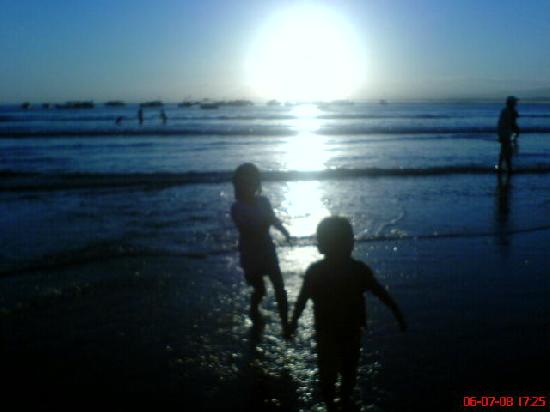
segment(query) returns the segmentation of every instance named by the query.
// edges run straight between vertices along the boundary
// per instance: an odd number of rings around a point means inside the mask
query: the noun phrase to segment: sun
[[[360,87],[365,75],[364,53],[358,37],[350,24],[333,10],[319,6],[306,5],[293,7],[280,12],[267,21],[254,40],[246,62],[246,76],[252,91],[257,97],[287,101],[313,101],[349,98]]]

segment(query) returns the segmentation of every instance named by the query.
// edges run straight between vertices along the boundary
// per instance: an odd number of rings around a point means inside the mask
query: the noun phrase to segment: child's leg
[[[502,165],[504,157],[504,144],[501,143],[500,148],[498,164],[498,173],[501,173],[502,171]]]
[[[512,147],[510,146],[507,151],[506,156],[507,170],[509,174],[512,173]]]
[[[268,275],[273,285],[275,293],[275,296],[283,329],[287,327],[288,317],[288,311],[287,294],[285,289],[283,280],[281,272],[277,261],[275,261],[271,267]]]
[[[333,340],[331,338],[321,337],[318,334],[317,339],[317,359],[321,392],[322,397],[329,410],[333,409],[335,404],[334,401],[338,367],[338,358]]]
[[[261,319],[259,308],[261,302],[266,293],[265,284],[262,275],[258,274],[245,273],[245,278],[248,284],[253,287],[253,291],[251,295],[250,302],[249,316],[253,322],[255,322]]]
[[[361,336],[359,332],[358,333],[346,338],[341,347],[342,353],[342,367],[341,372],[342,376],[341,397],[344,404],[350,401],[350,399],[356,384],[361,345]]]

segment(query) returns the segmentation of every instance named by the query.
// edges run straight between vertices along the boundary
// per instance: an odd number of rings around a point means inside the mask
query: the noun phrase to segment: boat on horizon
[[[164,104],[163,102],[159,100],[154,100],[156,101],[151,101],[140,103],[140,107],[144,108],[151,107],[160,107],[164,106]]]
[[[253,102],[249,100],[241,99],[237,99],[235,100],[231,100],[220,103],[226,106],[235,106],[239,107],[244,106],[252,106],[253,104]]]
[[[95,105],[92,101],[71,101],[61,104],[57,104],[54,106],[58,109],[92,109],[96,106]]]
[[[202,103],[200,106],[201,109],[211,110],[213,109],[217,109],[220,107],[219,103],[212,102],[210,103]]]
[[[117,100],[112,100],[114,101],[108,101],[104,103],[104,106],[111,107],[118,107],[125,106],[126,104],[125,102]]]

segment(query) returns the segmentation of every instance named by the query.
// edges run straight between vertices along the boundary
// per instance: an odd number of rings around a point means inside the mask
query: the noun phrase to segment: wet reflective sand
[[[283,341],[271,289],[263,305],[266,323],[264,330],[255,330],[247,318],[248,290],[244,284],[235,253],[202,259],[172,257],[126,258],[87,264],[50,272],[29,274],[22,287],[22,278],[3,279],[1,330],[5,374],[11,377],[6,393],[23,393],[20,402],[68,405],[73,397],[89,399],[89,406],[104,404],[166,406],[200,405],[198,410],[212,409],[256,411],[322,410],[315,363],[311,310],[305,312],[294,342]],[[548,260],[537,246],[546,236],[545,231],[514,235],[514,246],[503,261],[500,242],[479,238],[358,243],[355,255],[369,261],[383,282],[400,303],[411,326],[406,334],[401,334],[389,312],[370,296],[368,302],[369,320],[364,342],[356,397],[363,410],[406,410],[407,405],[422,404],[428,410],[458,406],[464,394],[479,391],[542,391],[545,384],[536,378],[544,369],[547,352],[548,281],[544,272]],[[319,256],[313,246],[278,247],[291,303],[295,300],[304,266]],[[473,258],[464,262],[464,252]]]

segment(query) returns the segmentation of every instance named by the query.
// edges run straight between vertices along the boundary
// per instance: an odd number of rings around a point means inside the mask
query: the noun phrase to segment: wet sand
[[[31,405],[36,410],[55,409],[130,409],[143,406],[158,409],[271,411],[316,410],[321,407],[311,335],[311,311],[306,309],[298,336],[291,344],[282,340],[271,289],[264,306],[266,326],[262,333],[252,330],[246,316],[247,292],[233,254],[199,259],[173,257],[121,258],[0,279],[0,331],[5,394],[21,407]],[[410,410],[463,410],[462,398],[466,395],[512,394],[535,395],[548,392],[548,382],[542,379],[548,368],[549,282],[547,277],[548,259],[542,245],[548,244],[548,231],[512,235],[507,246],[498,239],[488,238],[359,243],[355,255],[368,261],[400,304],[409,322],[409,331],[402,335],[388,310],[372,297],[368,300],[369,318],[364,343],[357,394],[363,410],[405,411]],[[301,278],[299,273],[284,271],[291,302],[294,302]],[[295,253],[312,254],[307,248],[279,249],[283,270],[286,258]]]

